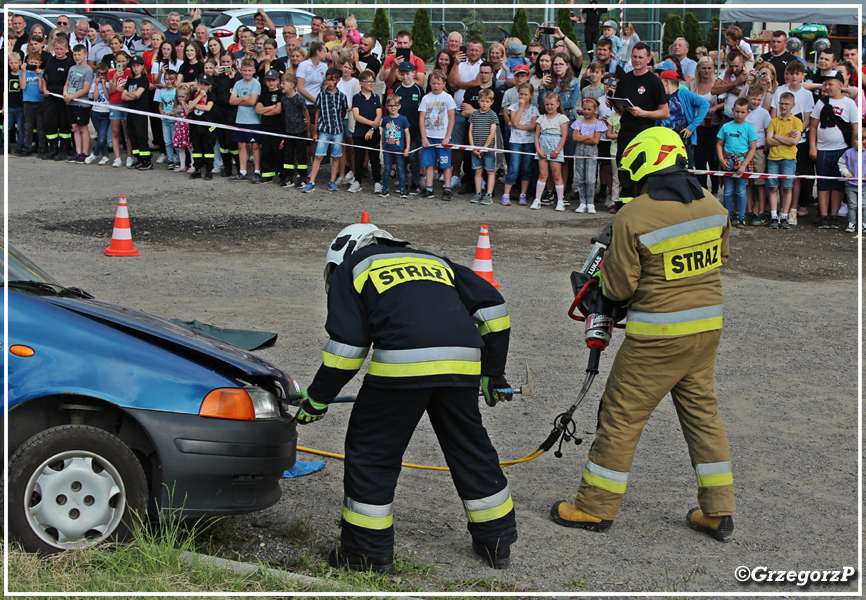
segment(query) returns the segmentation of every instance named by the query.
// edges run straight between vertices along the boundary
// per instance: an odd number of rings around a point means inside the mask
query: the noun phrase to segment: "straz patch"
[[[664,253],[665,280],[676,280],[705,273],[721,266],[721,240],[715,240],[707,243]]]
[[[380,294],[399,284],[414,281],[431,281],[444,284],[453,287],[453,274],[450,269],[444,268],[438,261],[418,259],[409,259],[403,262],[371,269],[370,278],[376,289]]]

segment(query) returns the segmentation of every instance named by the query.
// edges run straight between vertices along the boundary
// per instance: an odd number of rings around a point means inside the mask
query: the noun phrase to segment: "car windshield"
[[[213,21],[211,25],[213,27],[220,27],[225,25],[231,20],[231,16],[223,13],[216,17]]]
[[[23,281],[33,281],[42,282],[59,285],[57,281],[38,267],[12,246],[8,245],[8,282]],[[0,279],[2,279],[2,273],[0,273]]]

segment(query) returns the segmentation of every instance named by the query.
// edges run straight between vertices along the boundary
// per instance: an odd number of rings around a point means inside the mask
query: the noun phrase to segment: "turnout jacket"
[[[688,203],[655,200],[646,194],[637,197],[624,206],[615,217],[611,244],[605,253],[601,269],[602,289],[605,296],[617,301],[630,300],[626,334],[656,337],[682,336],[722,328],[722,288],[719,267],[729,259],[729,221],[727,211],[714,196],[704,189],[704,197]]]
[[[364,383],[386,388],[478,387],[481,375],[496,376],[504,373],[510,334],[510,318],[503,298],[493,286],[466,267],[421,250],[374,244],[352,254],[333,271],[330,283],[326,329],[330,338],[323,350],[323,362],[307,392],[316,402],[329,403],[363,365],[371,344],[374,349]]]

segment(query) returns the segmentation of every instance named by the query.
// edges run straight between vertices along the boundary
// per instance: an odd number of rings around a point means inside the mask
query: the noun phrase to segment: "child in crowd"
[[[379,156],[380,137],[378,131],[383,115],[380,97],[373,93],[375,82],[375,75],[372,71],[366,70],[359,77],[361,91],[352,98],[352,106],[351,110],[355,121],[355,128],[352,139],[354,147],[354,175],[355,181],[350,185],[348,192],[361,192],[364,173],[364,159],[368,156],[374,185],[374,193],[378,194],[382,193],[381,174]]]
[[[745,41],[743,32],[741,28],[737,26],[732,26],[725,30],[726,53],[737,47],[744,55],[745,59],[743,71],[747,73],[753,69],[754,65],[754,55],[750,44]]]
[[[764,90],[760,84],[754,83],[748,89],[749,113],[745,120],[754,127],[757,137],[755,154],[752,162],[753,172],[760,173],[767,173],[766,135],[771,119],[770,114],[762,105],[764,97]],[[747,183],[747,213],[752,212],[747,217],[746,221],[755,227],[769,224],[769,219],[766,213],[766,179],[749,179]],[[756,192],[758,197],[756,202],[755,198]]]
[[[708,49],[704,46],[698,46],[695,50],[695,54],[696,56],[695,61],[699,60],[704,57],[708,57],[709,55]]]
[[[718,133],[717,152],[720,167],[727,170],[736,172],[737,177],[724,177],[724,204],[735,227],[741,228],[745,227],[746,195],[746,184],[747,180],[740,177],[747,172],[753,172],[749,168],[756,149],[757,135],[752,125],[746,122],[749,110],[749,100],[745,98],[738,98],[733,107],[734,120],[724,124]],[[737,206],[736,214],[732,211],[735,198]]]
[[[618,60],[627,61],[630,57],[623,57],[623,42],[616,34],[618,29],[616,21],[608,20],[603,23],[602,34],[599,38],[599,41],[604,40],[610,40],[612,46],[611,49],[611,55]],[[597,51],[598,45],[597,43],[595,50]]]
[[[191,163],[188,172],[186,166],[187,150],[191,148],[189,125],[187,121],[183,120],[175,121],[175,129],[172,144],[178,156],[178,165],[175,169],[175,172],[181,172],[185,171],[191,174],[195,171]],[[182,86],[177,89],[175,108],[170,115],[182,119],[186,119],[188,115],[188,105],[190,97],[190,92],[188,86]]]
[[[419,125],[422,147],[421,165],[426,171],[426,187],[423,198],[433,197],[433,182],[437,166],[443,170],[445,186],[443,190],[442,200],[449,201],[453,198],[450,184],[452,177],[451,150],[437,146],[450,143],[453,128],[456,105],[452,96],[445,91],[447,76],[443,71],[436,69],[429,76],[431,91],[423,97],[419,107]]]
[[[619,186],[618,170],[615,166],[613,160],[602,160],[609,159],[616,154],[613,145],[618,137],[617,129],[620,123],[620,114],[610,107],[604,101],[600,101],[598,110],[599,118],[607,124],[607,131],[602,135],[598,148],[600,189],[603,190],[604,206],[612,213],[616,214],[615,202],[619,200]],[[615,97],[618,84],[618,77],[611,73],[606,73],[603,77],[603,85],[606,96]]]
[[[164,116],[170,115],[174,111],[177,93],[176,84],[177,73],[172,70],[165,70],[163,77],[165,87],[160,89],[157,97],[159,113]],[[161,123],[163,138],[166,142],[166,151],[168,162],[168,170],[174,170],[178,165],[177,156],[172,145],[176,124],[175,120],[169,119],[162,119]]]
[[[409,195],[418,195],[421,191],[420,167],[421,163],[421,138],[419,124],[419,107],[424,94],[424,88],[415,82],[415,65],[410,61],[402,61],[397,69],[402,84],[395,87],[394,92],[400,99],[400,114],[405,117],[409,123],[410,140],[409,145],[409,161],[411,180]]]
[[[14,126],[16,133],[16,149],[15,154],[20,155],[24,150],[25,134],[24,130],[25,124],[23,102],[23,93],[20,85],[22,60],[22,55],[18,52],[9,52],[8,56],[9,76],[9,87],[6,102],[9,110],[8,123],[11,131]]]
[[[214,160],[214,149],[216,142],[216,134],[214,128],[208,125],[194,123],[206,119],[214,104],[213,99],[208,95],[213,84],[213,76],[202,72],[196,79],[197,87],[195,93],[187,108],[190,125],[190,138],[193,148],[192,156],[193,162],[193,171],[190,175],[190,179],[197,179],[212,180],[212,175]]]
[[[517,87],[518,101],[507,106],[505,112],[505,121],[510,130],[509,148],[513,153],[508,155],[509,159],[509,166],[505,179],[504,193],[501,199],[501,206],[511,206],[510,194],[519,177],[521,183],[519,199],[519,205],[523,206],[527,204],[527,190],[532,177],[531,161],[534,150],[534,133],[539,112],[532,101],[534,92],[533,86],[527,82],[528,78],[528,72],[517,71],[514,76],[523,75],[522,82]],[[521,65],[517,69],[527,68]]]
[[[506,67],[509,72],[514,72],[514,67],[518,65],[530,66],[530,62],[524,55],[527,47],[515,38],[515,40],[510,42],[506,50],[508,55],[506,62]]]
[[[779,97],[786,92],[793,94],[795,104],[792,110],[792,115],[800,119],[803,125],[803,132],[797,144],[796,170],[795,174],[802,175],[814,174],[814,165],[809,155],[808,133],[811,127],[811,112],[814,107],[814,95],[802,86],[806,73],[806,67],[798,60],[793,60],[786,66],[784,74],[786,84],[778,87],[771,102],[771,117],[779,115]],[[794,178],[791,208],[789,214],[789,225],[796,225],[799,212],[799,201],[802,184],[800,178]],[[807,180],[806,185],[811,193],[813,185],[813,180]],[[807,209],[804,205],[802,214],[806,214]]]
[[[560,212],[565,210],[564,199],[564,183],[562,178],[561,167],[564,160],[562,153],[568,132],[569,121],[563,110],[559,95],[556,91],[545,94],[543,103],[545,114],[539,116],[536,122],[535,141],[536,158],[539,162],[539,175],[536,187],[536,197],[529,209],[538,210],[541,206],[541,199],[545,189],[549,172],[552,172],[557,198],[557,205],[555,209]]]
[[[342,154],[343,121],[348,109],[348,102],[345,96],[337,89],[337,82],[340,78],[340,71],[332,67],[325,72],[325,81],[326,87],[318,95],[315,102],[317,119],[316,130],[312,140],[317,143],[314,160],[308,183],[302,188],[302,193],[311,193],[315,188],[315,179],[321,164],[325,156],[330,155],[331,159],[331,173],[328,187],[330,191],[339,191],[335,180],[338,173],[339,159]],[[358,154],[356,151],[356,166],[358,161]]]
[[[857,233],[857,217],[858,207],[862,212],[866,195],[866,183],[862,182],[863,176],[866,171],[866,148],[864,148],[864,134],[861,128],[856,139],[856,147],[848,148],[837,163],[841,174],[848,179],[845,190],[847,198],[848,210],[848,224],[845,231],[849,233]],[[866,213],[861,213],[861,230],[866,234]],[[865,184],[858,189],[858,181]],[[858,195],[860,196],[858,204]]]
[[[287,135],[296,137],[285,139],[283,145],[283,165],[287,172],[285,184],[279,183],[283,187],[293,187],[302,188],[307,172],[307,144],[306,139],[309,115],[304,98],[297,91],[297,77],[292,73],[285,73],[282,78],[282,87],[283,96],[281,100],[282,110]],[[293,176],[297,172],[297,177]]]
[[[109,101],[112,106],[119,106],[123,104],[122,95],[132,71],[127,66],[131,57],[124,51],[120,51],[114,54],[115,69],[109,71],[108,76],[110,95]],[[126,133],[127,123],[127,112],[111,107],[109,115],[111,124],[112,145],[115,159],[111,167],[118,168],[123,165],[120,150],[121,129]],[[132,142],[127,132],[126,136],[127,156],[126,167],[132,167],[134,162],[132,148]]]
[[[411,138],[409,121],[400,113],[401,101],[400,96],[391,93],[386,100],[386,106],[389,113],[382,120],[382,146],[384,157],[384,167],[381,197],[385,198],[389,196],[390,176],[392,164],[395,165],[399,184],[399,194],[401,198],[407,198],[406,165],[406,158],[409,154],[409,146]]]
[[[599,102],[601,98],[605,95],[605,91],[602,82],[605,71],[605,65],[599,61],[593,61],[588,68],[589,79],[590,83],[581,90],[580,95],[581,100],[588,98],[592,98]]]
[[[477,101],[480,109],[474,111],[468,119],[469,127],[468,138],[472,145],[487,148],[493,148],[499,121],[497,116],[491,109],[494,99],[494,91],[488,87],[479,91]],[[495,182],[495,164],[496,152],[473,149],[472,154],[472,168],[475,172],[475,194],[469,202],[485,205],[492,204],[492,195]],[[487,175],[487,193],[483,195],[482,186],[485,171]]]
[[[41,55],[35,52],[27,55],[27,67],[21,71],[19,80],[23,95],[25,124],[25,146],[22,156],[30,156],[32,147],[34,130],[38,132],[38,149],[39,158],[45,157],[47,150],[47,144],[44,125],[43,111],[41,104],[44,99],[44,83],[41,66],[42,60]]]
[[[95,103],[92,107],[91,118],[96,134],[96,145],[91,153],[85,160],[85,164],[91,164],[99,160],[98,165],[104,165],[111,162],[108,156],[108,138],[110,127],[110,116],[109,102],[110,92],[107,78],[109,67],[104,63],[100,63],[95,66],[95,79],[88,95],[91,101]]]
[[[783,92],[778,99],[778,116],[772,119],[768,127],[766,137],[769,150],[767,164],[767,173],[774,174],[795,175],[798,143],[803,134],[803,122],[791,113],[795,106],[795,96],[790,92]],[[769,178],[767,184],[769,188],[770,221],[769,229],[790,229],[789,214],[792,201],[793,178]],[[777,209],[779,202],[779,186],[782,190],[781,209],[781,218],[778,218]]]
[[[74,143],[74,153],[66,161],[78,164],[84,164],[89,154],[90,135],[89,126],[91,111],[91,106],[81,101],[82,98],[86,98],[94,79],[94,72],[87,64],[87,48],[83,45],[79,44],[74,47],[72,54],[75,64],[67,70],[67,79],[63,94],[64,100],[67,104],[67,117],[72,127]]]
[[[591,97],[586,97],[582,102],[583,117],[579,118],[571,125],[573,138],[576,143],[575,150],[575,177],[579,198],[579,206],[575,209],[575,213],[584,213],[595,214],[594,196],[596,180],[598,147],[602,134],[607,132],[608,128],[607,124],[597,118],[599,104],[597,100]]]
[[[240,182],[251,181],[255,183],[262,183],[261,169],[261,152],[259,144],[261,137],[259,133],[261,119],[254,109],[261,93],[261,83],[255,78],[256,70],[256,64],[254,60],[248,58],[242,60],[241,65],[242,80],[235,83],[230,96],[230,104],[237,107],[235,125],[240,128],[253,131],[235,131],[234,140],[239,146],[239,170],[237,175],[228,179],[232,182]],[[247,177],[247,165],[250,152],[250,147],[254,164],[254,173],[252,178]]]
[[[146,93],[150,87],[150,82],[145,71],[143,59],[137,56],[133,56],[130,61],[132,73],[129,78],[121,95],[125,107],[138,111],[137,113],[130,112],[127,116],[127,134],[133,149],[133,155],[137,157],[137,162],[128,167],[143,171],[152,170],[151,153],[148,141],[148,117],[138,112],[146,112],[149,108],[149,101]]]
[[[255,108],[256,112],[261,118],[261,128],[262,132],[285,133],[285,126],[282,114],[282,92],[280,88],[280,72],[274,69],[270,69],[264,74],[265,89],[259,97]],[[271,135],[263,135],[261,144],[262,152],[262,181],[270,181],[279,175],[279,184],[283,187],[288,181],[286,171],[282,166],[282,152],[280,146],[284,138]]]
[[[351,59],[345,59],[340,66],[342,76],[337,85],[338,90],[346,96],[348,104],[348,113],[343,123],[344,134],[343,141],[347,144],[344,148],[340,160],[338,184],[354,182],[354,174],[352,168],[354,157],[354,149],[352,145],[352,131],[354,127],[354,120],[352,116],[352,99],[360,90],[359,80],[355,76],[355,62]],[[349,164],[349,172],[345,172],[347,163]]]

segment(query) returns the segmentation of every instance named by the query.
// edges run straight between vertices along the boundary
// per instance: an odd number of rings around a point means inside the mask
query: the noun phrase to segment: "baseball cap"
[[[612,20],[608,20],[603,23],[603,28],[610,27],[617,31],[618,27],[618,26],[616,22]]]
[[[668,69],[661,72],[659,76],[661,78],[669,79],[679,81],[679,76],[676,70]]]
[[[207,74],[203,73],[196,78],[199,83],[203,83],[209,85],[213,85],[213,77]]]
[[[839,81],[844,84],[845,83],[844,76],[839,72],[835,70],[831,70],[823,77],[822,82],[826,81],[830,79],[835,79]]]
[[[516,55],[523,54],[528,46],[523,45],[513,40],[508,46],[507,51],[509,55]]]
[[[520,64],[515,66],[512,70],[515,75],[518,73],[524,73],[529,74],[530,72],[529,66],[522,64]]]
[[[130,65],[135,64],[139,64],[144,65],[144,62],[142,57],[135,55],[133,55],[130,60]]]
[[[405,60],[399,64],[398,71],[412,71],[417,70],[415,66],[410,60]]]
[[[265,74],[264,79],[280,79],[280,74],[277,70],[273,69],[269,69]]]
[[[672,61],[664,60],[655,65],[655,71],[658,73],[668,70],[676,70],[676,67]]]

